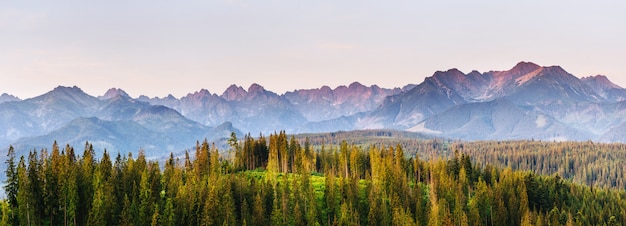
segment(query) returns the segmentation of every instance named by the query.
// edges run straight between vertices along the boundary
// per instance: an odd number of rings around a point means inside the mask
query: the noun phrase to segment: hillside
[[[401,146],[363,148],[343,142],[339,147],[314,152],[306,141],[302,144],[281,133],[268,136],[269,146],[264,138],[247,138],[237,150],[234,158],[221,158],[219,151],[205,142],[198,144],[193,158],[176,159],[170,156],[162,169],[157,162],[148,160],[142,151],[136,158],[111,157],[106,151],[99,159],[89,147],[78,157],[72,147],[60,148],[54,145],[49,154],[32,153],[26,158],[17,158],[11,149],[8,174],[7,201],[0,201],[0,225],[14,224],[61,225],[68,220],[78,225],[114,225],[131,223],[135,225],[326,225],[458,225],[617,225],[626,221],[624,191],[574,184],[558,175],[542,176],[526,171],[516,171],[477,164],[468,155],[457,152],[449,158],[425,161],[418,156],[405,155]],[[464,152],[478,151],[473,144],[462,148]],[[49,162],[53,167],[42,166],[38,161]]]
[[[141,96],[137,98],[130,97],[124,90],[113,88],[98,97],[91,96],[78,87],[59,87],[37,97],[22,100],[8,94],[2,95],[0,103],[0,134],[0,147],[7,147],[12,144],[21,152],[44,148],[55,140],[61,144],[81,145],[92,139],[97,148],[108,148],[126,152],[144,149],[149,157],[160,157],[169,151],[180,153],[188,148],[182,144],[209,139],[225,145],[222,141],[232,132],[243,134],[272,134],[278,127],[291,134],[303,134],[358,130],[391,130],[412,132],[449,139],[478,140],[509,140],[530,139],[548,141],[569,141],[626,142],[626,130],[621,129],[626,123],[626,90],[614,84],[604,75],[580,78],[569,73],[560,66],[542,66],[529,62],[520,62],[509,70],[465,73],[457,69],[438,71],[419,84],[389,89],[375,85],[365,86],[357,82],[344,86],[297,90],[278,95],[258,84],[252,84],[247,89],[233,84],[219,95],[203,89],[179,98],[170,95],[162,98]],[[108,137],[98,138],[81,135],[81,129],[89,128],[82,118],[94,118],[100,121],[93,128],[103,127],[103,125],[129,122],[129,127],[107,126],[110,132],[84,131],[85,134],[98,134]]]

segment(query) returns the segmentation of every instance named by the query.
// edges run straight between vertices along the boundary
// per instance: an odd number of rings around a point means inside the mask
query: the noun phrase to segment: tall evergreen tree
[[[148,170],[144,169],[141,175],[141,181],[139,189],[139,210],[138,225],[148,225],[153,214],[154,209],[152,203],[152,190],[150,184]]]
[[[254,201],[252,218],[255,225],[266,225],[266,219],[265,208],[263,204],[263,201],[260,194],[260,191],[257,191],[256,194]]]
[[[32,214],[30,223],[36,225],[42,224],[41,220],[43,219],[43,208],[44,206],[42,202],[43,200],[42,184],[38,172],[41,172],[41,165],[38,159],[38,155],[36,151],[30,153],[28,159],[28,167],[27,177],[29,181],[28,183],[29,201],[27,202],[30,206],[28,208],[32,210]]]
[[[18,210],[18,205],[17,196],[19,189],[19,184],[18,175],[15,163],[15,151],[13,146],[9,146],[7,157],[8,157],[5,162],[7,167],[5,171],[6,179],[4,188],[7,199],[10,208],[10,222],[15,226],[18,222],[18,218],[14,215]]]
[[[17,166],[18,184],[19,189],[17,195],[18,216],[20,225],[30,225],[34,223],[35,212],[32,203],[31,203],[33,198],[30,185],[30,181],[28,178],[25,160],[23,156],[22,156]]]

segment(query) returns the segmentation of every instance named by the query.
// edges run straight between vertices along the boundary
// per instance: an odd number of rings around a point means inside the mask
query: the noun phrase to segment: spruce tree
[[[18,206],[17,197],[19,185],[18,182],[18,175],[15,163],[15,151],[13,146],[9,146],[7,155],[7,159],[5,162],[7,167],[5,171],[6,177],[6,182],[5,180],[6,185],[4,187],[11,215],[10,216],[10,221],[13,225],[17,225],[19,219],[13,214],[16,214],[18,210]]]

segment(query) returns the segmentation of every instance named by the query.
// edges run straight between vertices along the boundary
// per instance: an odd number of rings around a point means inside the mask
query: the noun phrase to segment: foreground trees
[[[32,153],[18,160],[11,147],[7,163],[7,198],[0,207],[2,224],[25,225],[538,225],[574,224],[591,225],[599,224],[616,225],[626,221],[626,195],[623,190],[599,189],[571,183],[558,176],[540,176],[536,174],[473,164],[468,155],[456,153],[446,160],[442,159],[423,161],[417,156],[406,156],[401,146],[372,146],[365,149],[344,142],[332,147],[318,146],[317,153],[306,139],[304,145],[282,133],[256,139],[246,135],[243,141],[231,143],[234,159],[226,158],[213,146],[205,142],[197,144],[193,158],[187,153],[180,158],[170,155],[162,168],[158,162],[147,160],[143,151],[137,157],[117,155],[113,161],[107,152],[98,160],[94,155],[93,148],[88,143],[81,157],[75,155],[73,147],[60,148],[54,143],[50,155],[46,150]]]

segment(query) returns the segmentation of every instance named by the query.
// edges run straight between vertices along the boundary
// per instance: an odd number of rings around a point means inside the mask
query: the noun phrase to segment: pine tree
[[[476,185],[475,198],[474,196],[476,202],[482,223],[486,225],[490,225],[493,219],[492,211],[493,209],[491,198],[492,197],[490,193],[489,189],[485,181],[483,181],[481,177]]]
[[[47,152],[43,152],[41,161],[43,165],[42,173],[41,177],[43,178],[44,213],[47,219],[46,220],[52,225],[59,225],[63,224],[63,218],[59,216],[61,212],[61,192],[60,185],[63,175],[62,168],[63,160],[58,146],[55,140],[52,147],[52,152],[50,156],[47,156]]]
[[[526,221],[529,225],[530,224],[530,220],[529,205],[527,191],[524,181],[521,181],[517,184],[519,184],[518,189],[520,203],[519,201],[519,208],[518,212],[520,213],[522,218],[522,222]]]
[[[121,225],[126,226],[133,225],[134,219],[133,215],[132,214],[132,205],[127,195],[125,195],[123,199],[122,209],[120,214],[119,223]]]
[[[239,216],[240,216],[239,218],[242,225],[246,225],[249,223],[247,222],[252,222],[252,219],[250,213],[250,208],[248,202],[246,198],[244,198],[241,203],[240,213]]]
[[[78,189],[79,191],[78,183],[77,179],[79,172],[78,168],[76,164],[76,157],[73,148],[68,145],[64,150],[65,154],[63,162],[63,177],[61,185],[62,195],[62,202],[64,214],[64,225],[78,225],[78,214],[77,210],[79,207],[79,196]]]
[[[151,226],[157,226],[159,225],[160,217],[159,212],[159,208],[158,204],[154,204],[153,213],[151,217]]]
[[[440,202],[435,191],[436,191],[436,184],[435,184],[431,182],[430,186],[431,184],[429,195],[429,200],[430,206],[429,210],[428,225],[431,226],[438,226],[443,225],[443,219],[441,219],[440,214],[441,210],[440,209],[445,207],[440,206]]]
[[[218,225],[219,223],[220,214],[219,212],[220,206],[218,190],[216,186],[217,185],[211,185],[209,189],[209,191],[208,196],[204,205],[203,221],[202,224],[205,225]]]
[[[278,189],[274,189],[274,199],[273,199],[271,215],[270,222],[271,225],[286,225],[285,220],[285,216],[282,215],[281,204],[280,199],[282,196],[279,192],[275,191]]]
[[[419,182],[416,182],[414,186],[415,202],[415,222],[419,225],[426,225],[427,223],[427,201],[425,200],[425,196],[423,186],[423,184]]]
[[[220,201],[220,210],[222,211],[221,215],[222,221],[222,225],[237,225],[236,213],[235,208],[235,204],[231,190],[229,178],[223,181],[224,185],[222,189],[222,193]]]
[[[92,145],[86,142],[84,151],[81,159],[80,160],[80,169],[76,179],[78,187],[78,196],[79,200],[78,202],[79,206],[76,210],[77,223],[81,225],[87,224],[87,219],[89,215],[89,211],[91,207],[93,195],[93,179],[96,162],[95,159],[95,151]]]
[[[173,198],[167,198],[163,212],[163,214],[161,218],[160,225],[167,226],[173,226],[177,225],[176,218],[176,214],[174,209],[174,205],[172,199]]]
[[[381,223],[379,220],[379,212],[378,214],[380,203],[380,195],[378,191],[378,187],[375,185],[369,185],[372,187],[367,190],[369,190],[368,199],[369,207],[368,214],[367,219],[368,217],[367,223],[370,225],[380,225]]]
[[[196,159],[194,160],[193,167],[196,174],[196,178],[200,179],[201,178],[209,173],[210,161],[211,157],[209,148],[208,141],[205,139],[201,145],[197,144],[196,145],[196,153],[195,155]]]
[[[152,190],[149,183],[149,177],[147,169],[144,169],[141,175],[141,179],[139,191],[139,201],[140,199],[139,208],[139,215],[138,219],[140,225],[148,225],[149,220],[153,214],[152,197]]]
[[[15,150],[11,145],[8,150],[7,157],[8,157],[5,162],[7,167],[5,171],[6,177],[6,182],[5,180],[6,185],[4,187],[11,214],[10,217],[10,221],[13,225],[17,225],[19,219],[14,215],[18,210],[18,206],[17,197],[19,185],[18,184],[18,175],[14,160],[15,158]]]
[[[34,212],[32,204],[30,203],[32,198],[30,190],[30,182],[28,178],[27,173],[26,165],[23,155],[18,164],[17,168],[18,184],[17,200],[18,212],[17,210],[20,225],[31,225],[32,221],[34,217]]]
[[[28,202],[30,206],[29,209],[32,210],[32,214],[30,222],[32,224],[37,225],[41,224],[41,220],[43,217],[43,202],[42,181],[39,176],[39,172],[41,172],[41,165],[38,159],[38,156],[36,151],[29,153],[28,162],[28,169],[27,176],[29,181],[28,184],[29,200]]]
[[[529,212],[525,212],[522,217],[520,224],[522,226],[531,226],[533,225],[531,220],[531,216]]]
[[[269,157],[268,156],[267,170],[266,177],[269,182],[275,187],[277,182],[276,179],[276,174],[279,173],[279,159],[277,140],[276,136],[270,136]]]
[[[8,202],[0,202],[0,208],[1,214],[0,221],[0,225],[13,225],[10,218],[12,214],[12,211],[10,206]]]
[[[96,170],[93,183],[94,191],[92,203],[91,208],[89,212],[89,217],[86,225],[109,225],[106,221],[108,219],[107,214],[109,210],[106,205],[106,204],[110,202],[106,199],[106,195],[103,178],[102,174],[100,170]]]
[[[256,225],[265,225],[267,224],[265,219],[266,219],[265,209],[263,205],[263,201],[261,197],[261,195],[259,191],[257,191],[254,201],[253,209],[253,213],[252,217],[253,221]]]

